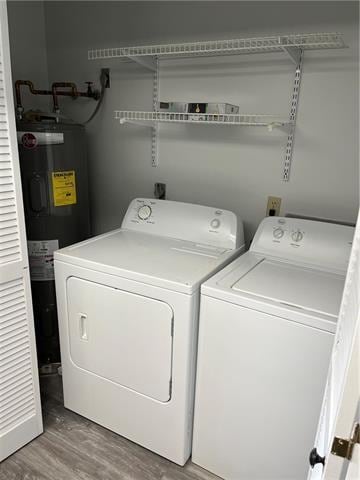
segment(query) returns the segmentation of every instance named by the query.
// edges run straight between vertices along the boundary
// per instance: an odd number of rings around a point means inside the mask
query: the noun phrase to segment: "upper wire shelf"
[[[293,123],[287,119],[276,115],[260,114],[214,114],[192,113],[147,112],[137,111],[115,111],[115,119],[119,120],[121,124],[130,123],[152,127],[157,123],[189,123],[196,124],[227,125],[250,126],[259,126],[266,127],[270,130],[275,127],[284,127]]]
[[[156,45],[110,48],[88,50],[88,59],[93,60],[113,58],[125,59],[133,59],[141,57],[172,58],[198,56],[231,55],[254,53],[279,52],[284,51],[288,52],[292,49],[314,50],[327,49],[337,49],[346,48],[343,38],[342,33],[313,33],[309,34],[297,34],[268,36],[264,37],[209,41]]]

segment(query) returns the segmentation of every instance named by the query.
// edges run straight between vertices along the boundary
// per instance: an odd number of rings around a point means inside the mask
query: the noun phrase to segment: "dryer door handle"
[[[87,315],[83,313],[79,313],[79,331],[81,340],[88,341],[88,326]]]

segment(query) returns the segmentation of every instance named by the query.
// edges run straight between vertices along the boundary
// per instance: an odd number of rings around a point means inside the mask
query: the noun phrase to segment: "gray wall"
[[[12,77],[14,82],[19,79],[26,80],[32,80],[36,88],[40,89],[44,89],[48,87],[48,74],[45,29],[44,2],[40,1],[17,1],[11,0],[7,2],[11,56],[12,70]],[[27,88],[23,89],[23,104],[26,109],[35,108],[48,110],[48,99],[44,97],[34,96],[30,95]]]
[[[45,2],[46,45],[49,80],[97,81],[101,66],[111,67],[111,85],[99,114],[87,129],[91,180],[91,198],[94,233],[100,233],[118,226],[130,200],[137,196],[152,196],[154,181],[166,181],[169,199],[212,205],[233,210],[244,220],[248,240],[265,214],[267,195],[282,196],[282,211],[355,222],[358,203],[358,2],[79,2]],[[115,60],[99,62],[87,61],[87,49],[92,48],[248,36],[266,34],[339,31],[344,33],[349,49],[344,50],[306,53],[291,181],[287,183],[281,182],[286,136],[283,132],[268,133],[265,129],[178,125],[162,125],[160,131],[160,165],[156,168],[151,167],[150,148],[150,131],[141,127],[121,126],[112,118],[114,109],[148,110],[152,108],[152,75],[138,65],[122,64]],[[213,59],[170,61],[161,65],[160,97],[165,100],[224,101],[240,105],[241,112],[289,114],[294,65],[283,55],[269,54]],[[94,107],[94,101],[61,99],[63,112],[80,121],[86,119]]]

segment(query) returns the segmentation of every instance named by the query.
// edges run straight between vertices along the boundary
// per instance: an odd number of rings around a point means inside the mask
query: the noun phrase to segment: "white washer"
[[[200,324],[192,459],[195,463],[228,480],[305,480],[308,469],[308,456],[314,442],[346,271],[354,228],[334,224],[287,218],[269,217],[260,224],[250,250],[203,284],[201,291]]]
[[[55,267],[64,391],[64,402],[66,407],[181,465],[188,459],[191,449],[195,370],[197,347],[198,313],[201,283],[245,250],[242,224],[232,212],[203,206],[151,199],[135,199],[130,205],[120,229],[55,252]]]

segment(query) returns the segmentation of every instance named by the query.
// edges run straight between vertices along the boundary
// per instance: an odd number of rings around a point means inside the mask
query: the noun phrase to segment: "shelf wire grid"
[[[336,33],[322,33],[300,34],[280,35],[252,38],[224,40],[157,45],[93,49],[88,51],[88,59],[93,60],[115,58],[126,60],[130,57],[143,56],[170,58],[196,56],[231,55],[253,53],[279,52],[283,51],[288,47],[296,47],[304,50],[333,49],[346,48],[342,34]]]
[[[147,112],[137,111],[115,111],[115,119],[120,121],[121,124],[128,123],[135,123],[152,126],[157,123],[161,122],[166,123],[197,123],[217,125],[221,124],[226,125],[253,126],[278,127],[289,125],[293,122],[277,115],[259,114],[214,114],[192,113]]]

